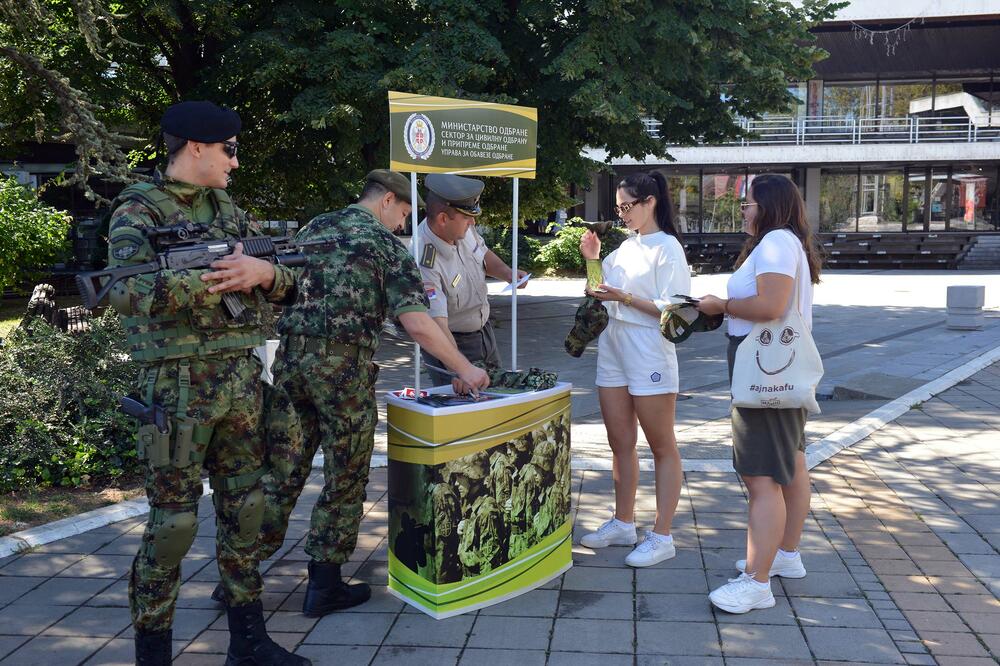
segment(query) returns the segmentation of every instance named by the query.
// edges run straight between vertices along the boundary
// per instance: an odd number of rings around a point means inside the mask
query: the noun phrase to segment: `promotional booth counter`
[[[570,453],[570,383],[560,382],[551,389],[507,395],[487,393],[484,401],[438,407],[431,402],[455,400],[449,386],[429,390],[430,399],[415,400],[388,393],[389,590],[392,594],[435,618],[445,618],[501,602],[544,584],[571,568]]]

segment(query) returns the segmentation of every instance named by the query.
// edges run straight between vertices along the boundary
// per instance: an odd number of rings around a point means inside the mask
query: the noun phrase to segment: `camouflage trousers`
[[[248,351],[223,356],[166,361],[144,368],[139,377],[139,395],[145,399],[152,384],[153,402],[165,407],[172,420],[171,458],[177,458],[177,406],[186,397],[186,417],[197,425],[188,455],[181,460],[149,461],[145,484],[151,510],[141,545],[132,565],[129,583],[130,606],[134,627],[145,632],[159,632],[171,628],[180,582],[180,561],[189,546],[191,537],[171,540],[168,529],[163,531],[163,516],[197,517],[198,500],[203,493],[202,466],[210,476],[216,513],[216,553],[222,583],[229,605],[247,605],[259,598],[263,584],[257,566],[257,524],[248,529],[246,507],[258,498],[266,448],[262,428],[263,398],[260,361]],[[176,551],[177,564],[163,563],[164,548]]]
[[[273,369],[275,386],[268,399],[267,424],[269,474],[264,478],[265,512],[262,528],[260,556],[262,560],[271,556],[282,546],[290,515],[311,471],[312,459],[321,446],[324,457],[324,485],[312,513],[305,550],[315,561],[345,563],[356,546],[373,446],[377,412],[374,389],[379,367],[372,362],[372,350],[330,342],[324,339],[304,336],[285,336],[282,340]]]

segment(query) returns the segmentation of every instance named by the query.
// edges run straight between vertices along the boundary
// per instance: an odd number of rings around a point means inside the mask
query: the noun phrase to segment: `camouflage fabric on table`
[[[273,370],[275,391],[268,408],[269,457],[273,471],[265,480],[266,511],[262,530],[262,557],[269,557],[281,546],[291,512],[308,476],[313,455],[321,447],[324,453],[324,486],[312,514],[305,551],[317,562],[345,563],[355,547],[374,440],[377,413],[374,389],[379,367],[371,361],[387,317],[427,310],[427,301],[416,264],[401,243],[366,208],[356,205],[315,217],[295,238],[301,241],[333,241],[328,250],[310,255],[300,276],[295,304],[286,308],[277,326],[282,338]]]
[[[588,344],[599,336],[608,325],[608,314],[606,309],[600,301],[591,296],[586,296],[576,311],[574,325],[564,342],[565,349],[571,356],[580,357]]]
[[[490,381],[490,388],[528,389],[535,390],[543,390],[553,388],[558,381],[558,377],[556,373],[533,367],[519,371],[510,371],[496,365],[478,361],[472,364],[487,371]]]
[[[200,426],[212,430],[209,444],[193,442],[189,465],[177,467],[171,462],[159,467],[150,466],[146,475],[146,492],[151,506],[169,514],[196,513],[202,492],[202,461],[211,478],[247,478],[251,485],[214,494],[217,526],[216,545],[221,580],[229,605],[250,604],[260,596],[262,581],[256,565],[258,544],[256,529],[249,536],[241,530],[240,513],[248,499],[258,486],[255,476],[264,466],[265,443],[260,424],[263,404],[262,384],[259,379],[261,364],[255,355],[244,353],[221,358],[168,361],[143,369],[138,385],[145,387],[149,377],[155,372],[153,399],[173,414],[178,402],[178,375],[182,364],[188,363],[191,381],[186,414]],[[157,562],[152,546],[158,532],[155,511],[147,524],[139,552],[133,563],[129,580],[130,602],[134,626],[146,632],[162,631],[171,627],[180,581],[180,564],[166,566]]]

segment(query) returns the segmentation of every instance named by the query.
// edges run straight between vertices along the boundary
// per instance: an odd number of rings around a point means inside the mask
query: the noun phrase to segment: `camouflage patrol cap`
[[[425,179],[425,185],[429,191],[443,201],[446,205],[472,217],[476,217],[481,214],[480,197],[485,185],[481,180],[449,174],[428,174]]]
[[[564,344],[566,351],[574,357],[580,357],[588,343],[598,337],[608,324],[608,313],[602,303],[592,296],[587,296],[576,311],[574,326],[566,338]]]
[[[557,374],[553,372],[534,367],[528,368],[527,370],[509,371],[496,365],[486,364],[480,360],[473,364],[485,370],[489,376],[491,388],[546,390],[554,387],[557,381]]]
[[[412,205],[411,196],[411,185],[409,180],[403,175],[395,171],[384,169],[377,169],[368,173],[365,181],[378,183],[394,194],[398,198]],[[417,198],[418,207],[422,208],[425,207],[425,203],[418,193]]]
[[[675,302],[668,305],[661,314],[660,321],[660,331],[664,338],[675,344],[682,342],[688,338],[692,332],[701,332],[714,330],[720,327],[724,319],[723,314],[713,315],[708,315],[696,309],[697,300],[688,296],[674,295]]]

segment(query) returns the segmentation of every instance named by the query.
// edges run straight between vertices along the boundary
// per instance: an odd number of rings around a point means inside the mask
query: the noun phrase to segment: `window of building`
[[[667,179],[668,187],[678,226],[682,233],[696,233],[700,231],[700,180],[698,175],[668,174]]]
[[[858,230],[857,204],[859,181],[859,173],[856,169],[848,170],[831,170],[823,169],[820,175],[820,232],[853,232]]]
[[[739,232],[742,228],[742,219],[740,203],[745,193],[746,176],[744,168],[739,170],[710,172],[706,170],[701,177],[703,211],[702,220],[702,231],[708,233],[728,233]]]
[[[952,168],[952,185],[950,194],[949,219],[950,230],[993,231],[999,230],[997,217],[998,205],[997,186],[998,168],[994,165],[973,165],[957,165]]]

